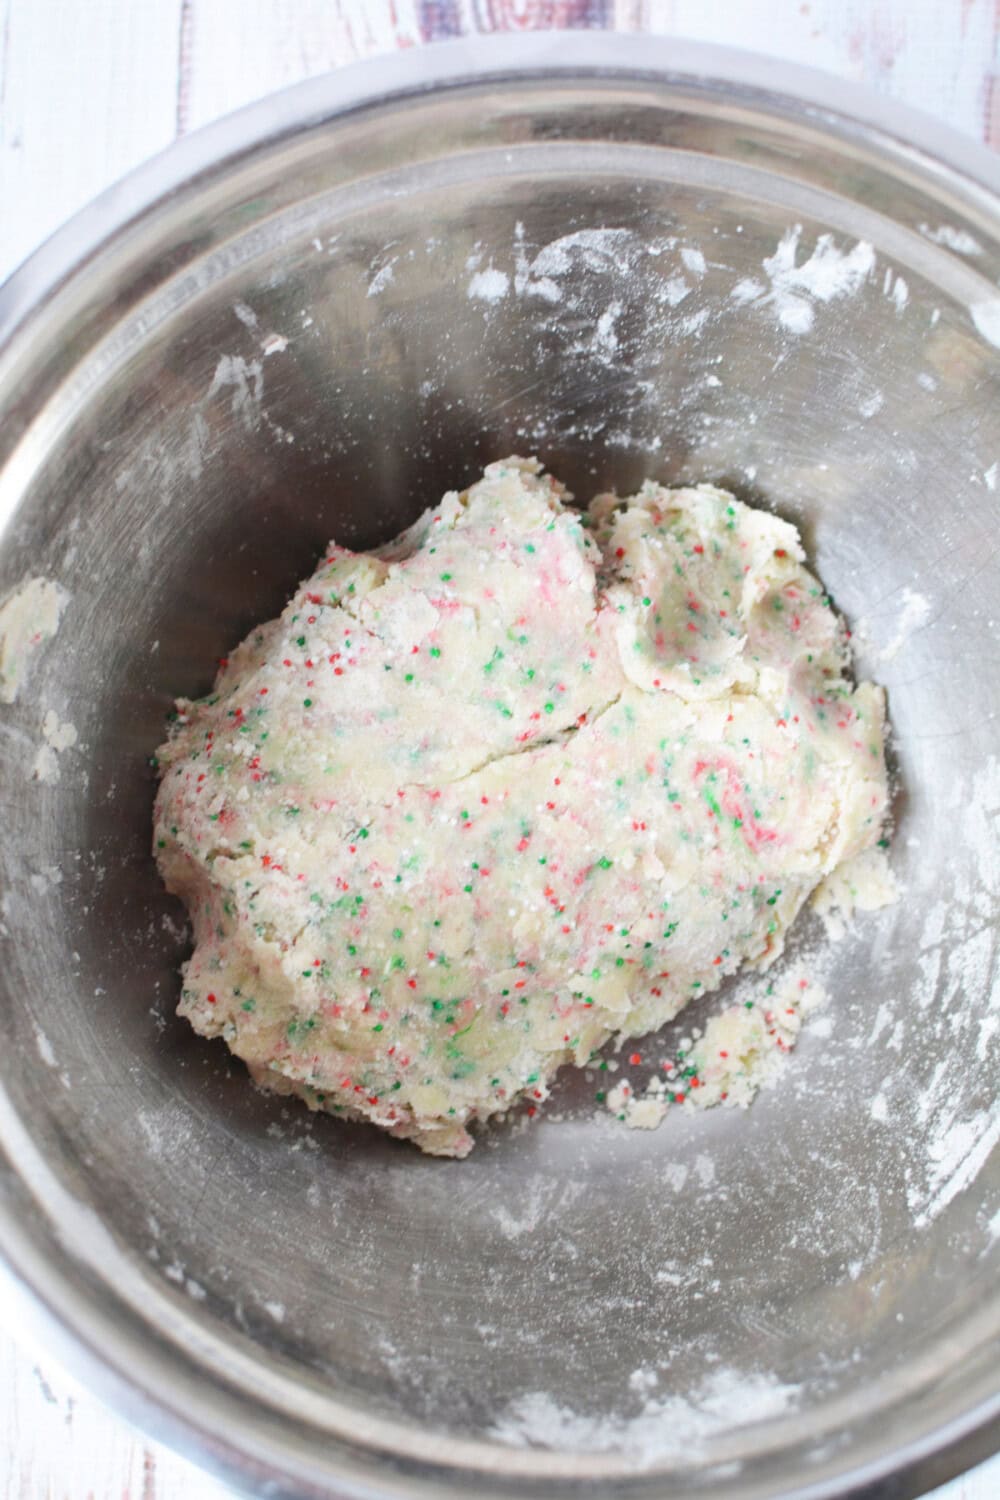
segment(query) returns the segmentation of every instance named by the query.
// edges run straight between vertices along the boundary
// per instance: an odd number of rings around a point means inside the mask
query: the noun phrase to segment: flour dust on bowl
[[[370,65],[281,95],[186,141],[79,216],[0,291],[0,595],[22,680],[1,654],[3,758],[0,1242],[46,1328],[138,1419],[244,1483],[291,1493],[443,1494],[834,1495],[895,1475],[895,1494],[914,1494],[989,1450],[998,1411],[997,817],[996,514],[1000,468],[1000,184],[993,160],[912,117],[764,61],[665,43],[579,36],[466,44]],[[630,1132],[593,1108],[597,1080],[566,1081],[539,1122],[493,1126],[467,1161],[440,1161],[250,1089],[243,1068],[174,1017],[188,934],[148,850],[156,750],[174,694],[206,692],[222,659],[255,622],[275,615],[331,537],[358,551],[387,541],[447,488],[513,452],[536,453],[579,496],[709,480],[796,523],[815,571],[854,626],[860,673],[888,688],[896,786],[892,859],[902,896],[830,945],[818,926],[803,933],[830,996],[780,1083],[746,1112],[670,1113],[657,1132]]]

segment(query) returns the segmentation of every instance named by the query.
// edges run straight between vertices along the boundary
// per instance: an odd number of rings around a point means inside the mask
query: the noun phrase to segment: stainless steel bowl
[[[205,1461],[270,1494],[756,1496],[911,1495],[990,1450],[1000,1407],[996,1054],[998,462],[1000,458],[1000,172],[986,154],[922,120],[820,78],[749,57],[645,38],[563,35],[459,44],[361,67],[290,90],[192,137],[106,194],[36,255],[0,293],[0,593],[37,574],[62,582],[72,599],[21,700],[0,718],[3,916],[0,1034],[0,1244],[48,1329],[131,1416]],[[205,691],[219,656],[280,603],[331,535],[358,548],[388,537],[442,489],[510,450],[538,452],[581,495],[644,478],[712,478],[792,516],[890,695],[899,783],[894,859],[905,895],[822,957],[833,998],[779,1087],[752,1107],[631,1133],[593,1114],[593,1081],[569,1080],[540,1125],[498,1127],[466,1163],[445,1163],[253,1093],[240,1067],[173,1018],[185,934],[150,860],[151,754],[173,694]],[[78,728],[55,785],[31,779],[45,711]]]

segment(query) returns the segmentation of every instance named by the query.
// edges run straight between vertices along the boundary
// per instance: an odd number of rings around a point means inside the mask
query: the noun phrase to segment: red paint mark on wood
[[[987,70],[983,82],[983,138],[986,144],[995,151],[1000,151],[1000,80],[992,70]],[[995,56],[1000,45],[1000,0],[994,0],[993,21],[993,51]],[[965,17],[963,12],[963,30]]]
[[[994,150],[1000,152],[1000,80],[995,76],[988,76],[984,82],[983,137],[986,144]]]
[[[905,44],[905,24],[872,10],[864,22],[856,26],[849,35],[847,41],[849,56],[867,82],[874,82],[890,74]]]
[[[175,122],[175,133],[177,137],[184,135],[189,128],[190,112],[190,88],[192,63],[194,18],[193,11],[193,0],[181,0],[178,40],[177,80]]]
[[[650,6],[648,0],[617,0],[614,9],[614,26],[616,30],[627,31],[646,30],[651,28]]]
[[[150,1449],[146,1448],[143,1454],[143,1467],[141,1500],[156,1500],[156,1457]]]
[[[960,15],[960,25],[963,38],[966,33],[971,13],[977,0],[961,0]]]
[[[396,0],[388,0],[388,6],[391,25],[396,38],[397,45],[400,50],[407,49],[415,44],[415,38],[401,29],[401,24]]]

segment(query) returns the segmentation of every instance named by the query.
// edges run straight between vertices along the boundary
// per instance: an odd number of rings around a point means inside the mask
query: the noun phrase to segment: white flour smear
[[[884,645],[877,644],[875,638],[876,632],[872,621],[865,617],[858,619],[854,628],[854,644],[872,664],[884,664],[894,661],[913,636],[928,624],[932,613],[932,603],[928,597],[904,585],[898,596],[899,611],[892,628],[892,633]]]
[[[238,417],[247,430],[252,430],[260,414],[263,397],[263,371],[261,360],[249,361],[238,355],[222,355],[217,362],[213,378],[206,395],[205,402],[210,401],[218,394],[227,390],[230,394],[230,409],[233,416]]]
[[[973,256],[982,254],[982,246],[971,234],[947,224],[943,224],[934,228],[924,222],[918,226],[922,235],[932,242],[960,254]]]
[[[924,931],[920,965],[922,981],[913,998],[931,1035],[930,1052],[937,1060],[929,1080],[915,1101],[919,1135],[907,1172],[907,1202],[916,1228],[927,1227],[974,1181],[1000,1139],[1000,1099],[995,1095],[973,1108],[968,1101],[965,1075],[970,1057],[997,1058],[1000,1027],[1000,987],[990,981],[994,962],[992,925],[1000,898],[1000,763],[994,758],[966,784],[959,779],[952,794],[955,840],[967,852],[962,871],[947,898],[930,905]],[[897,1073],[889,1092],[889,1118],[907,1103],[907,1079]]]
[[[55,784],[60,777],[59,755],[76,744],[78,739],[76,727],[70,722],[61,722],[58,714],[48,709],[42,723],[43,742],[39,747],[32,766],[32,774],[35,779],[47,784]]]
[[[914,1223],[919,1229],[933,1221],[954,1198],[974,1181],[1000,1139],[1000,1109],[978,1111],[969,1120],[951,1120],[929,1140],[927,1151],[929,1170],[926,1189],[927,1197],[923,1200],[916,1196],[910,1202],[922,1203],[915,1216]]]
[[[474,273],[467,287],[467,297],[493,303],[499,301],[507,294],[510,284],[510,279],[505,273],[492,267]]]
[[[971,304],[970,314],[977,330],[992,346],[1000,348],[1000,299],[991,298]]]
[[[752,304],[773,309],[782,327],[796,335],[808,333],[813,327],[816,303],[825,304],[855,294],[865,283],[875,268],[875,251],[868,241],[859,241],[849,250],[840,249],[830,234],[820,235],[811,254],[799,264],[797,259],[803,229],[798,224],[785,233],[773,255],[762,262],[768,283],[752,278],[741,279],[731,291],[731,299],[739,305]]]
[[[681,1446],[698,1451],[716,1434],[783,1416],[796,1408],[801,1388],[781,1383],[773,1375],[721,1369],[706,1378],[690,1397],[647,1394],[636,1413],[629,1418],[579,1413],[559,1404],[546,1392],[529,1392],[515,1399],[491,1429],[490,1435],[509,1446],[591,1453],[622,1453],[638,1467],[649,1467]],[[639,1395],[655,1389],[659,1379],[657,1371],[641,1368],[633,1372],[628,1386]]]

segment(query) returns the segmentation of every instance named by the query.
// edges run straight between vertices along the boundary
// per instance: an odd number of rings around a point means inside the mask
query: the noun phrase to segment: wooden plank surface
[[[0,280],[64,218],[125,171],[186,132],[271,90],[362,57],[462,34],[553,26],[651,30],[769,51],[859,81],[923,109],[1000,150],[1000,2],[994,0],[602,0],[0,0]],[[28,1352],[12,1300],[0,1289],[0,1379],[0,1500],[219,1500],[228,1492],[175,1455],[134,1434],[61,1370],[49,1355]],[[934,1500],[996,1500],[1000,1495],[999,1458],[937,1492]]]

